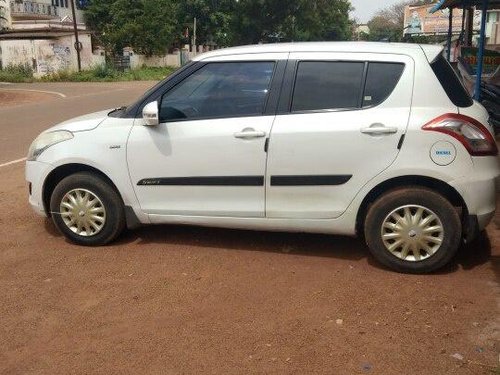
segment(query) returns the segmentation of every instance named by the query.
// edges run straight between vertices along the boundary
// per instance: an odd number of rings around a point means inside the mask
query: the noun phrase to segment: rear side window
[[[458,107],[468,107],[472,105],[473,101],[450,65],[442,55],[441,55],[430,64],[435,74],[450,100]]]
[[[364,66],[365,62],[320,62],[322,61],[310,62],[306,61],[299,63],[296,79],[291,109],[294,111],[300,111],[330,109],[341,109],[354,108],[358,107],[362,88]]]
[[[387,99],[394,89],[402,75],[405,65],[401,63],[381,62],[348,61],[315,62],[300,62],[297,71],[291,109],[292,112],[314,110],[337,109],[355,109],[374,106],[378,105]]]
[[[366,107],[378,105],[387,99],[396,86],[404,70],[404,64],[400,63],[370,62],[368,68],[362,106]]]

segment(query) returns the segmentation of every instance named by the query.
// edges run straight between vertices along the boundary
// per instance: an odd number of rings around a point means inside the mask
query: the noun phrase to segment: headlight
[[[73,138],[73,134],[69,131],[63,130],[56,130],[58,131],[49,132],[40,134],[33,142],[30,147],[28,153],[27,160],[32,161],[37,159],[40,154],[48,148],[56,144]]]

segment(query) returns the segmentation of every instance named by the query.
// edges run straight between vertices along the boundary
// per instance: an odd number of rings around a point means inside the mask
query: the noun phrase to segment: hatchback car
[[[440,46],[380,43],[344,42],[261,45],[224,49],[202,55],[155,86],[132,105],[79,117],[46,130],[31,144],[25,174],[30,188],[29,201],[37,212],[51,216],[56,226],[69,240],[82,245],[104,245],[115,239],[124,228],[147,224],[187,224],[259,230],[311,232],[363,236],[376,259],[397,271],[419,273],[432,271],[450,262],[462,241],[469,241],[491,221],[495,210],[495,179],[499,174],[497,148],[485,109],[470,98],[443,55]]]

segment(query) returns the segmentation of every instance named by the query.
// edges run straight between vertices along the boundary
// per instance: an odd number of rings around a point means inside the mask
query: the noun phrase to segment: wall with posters
[[[32,67],[35,76],[39,77],[44,75],[61,71],[73,71],[77,70],[77,59],[74,44],[75,40],[73,35],[68,35],[53,39],[11,40],[0,40],[1,61],[0,66],[4,68],[17,65],[28,65]],[[104,64],[104,56],[96,55],[92,54],[90,34],[80,34],[80,41],[82,44],[81,57],[82,69],[88,69],[98,65]]]
[[[447,9],[440,10],[432,14],[428,11],[434,7],[435,3],[418,6],[406,6],[404,14],[404,34],[417,35],[426,34],[430,35],[439,34],[447,34],[449,21],[449,10]],[[464,12],[460,9],[453,9],[452,27],[453,33],[460,33],[462,25],[462,14]]]

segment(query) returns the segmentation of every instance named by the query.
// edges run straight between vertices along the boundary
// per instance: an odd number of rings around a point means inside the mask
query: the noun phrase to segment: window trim
[[[301,60],[297,59],[290,59],[289,62],[284,80],[284,88],[286,88],[286,92],[281,95],[277,115],[309,114],[320,113],[328,113],[367,110],[382,105],[393,93],[400,81],[407,68],[407,63],[402,61],[363,60],[329,59],[305,59]],[[357,107],[337,108],[315,109],[310,110],[292,111],[293,97],[295,90],[295,85],[297,77],[298,67],[301,62],[348,62],[363,63],[365,64],[363,72],[360,95]],[[403,70],[396,84],[388,96],[381,103],[363,107],[363,102],[369,66],[370,63],[375,63],[398,64],[403,65]]]

